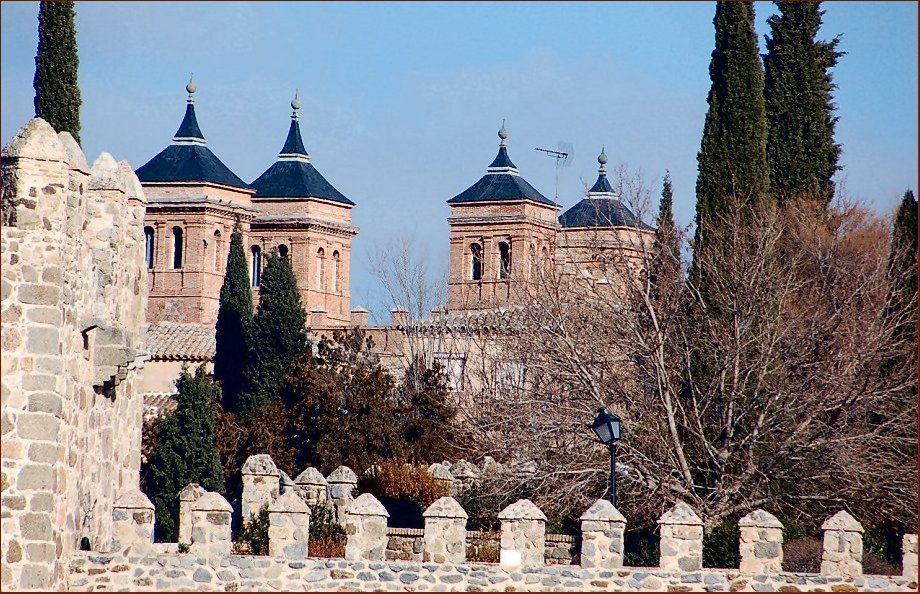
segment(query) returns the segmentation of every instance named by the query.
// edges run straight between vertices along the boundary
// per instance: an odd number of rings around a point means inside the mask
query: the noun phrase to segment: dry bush
[[[378,497],[410,501],[419,506],[422,510],[426,508],[439,498],[450,495],[450,486],[445,482],[434,478],[424,466],[413,465],[396,461],[385,461],[376,466],[376,470],[361,479],[358,490],[371,493]]]
[[[323,558],[343,558],[345,551],[345,541],[344,537],[331,536],[323,537],[313,537],[311,536],[309,540],[309,556]]]

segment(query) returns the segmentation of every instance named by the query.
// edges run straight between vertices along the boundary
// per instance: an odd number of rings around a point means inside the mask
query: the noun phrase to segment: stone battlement
[[[71,562],[70,586],[74,589],[125,589],[318,590],[408,590],[417,591],[494,590],[564,590],[675,591],[706,590],[757,591],[909,591],[917,589],[917,535],[905,535],[903,576],[864,576],[862,572],[862,526],[844,510],[826,520],[820,574],[783,572],[782,524],[765,510],[755,510],[739,521],[741,562],[738,569],[703,568],[703,522],[689,505],[679,501],[661,517],[660,561],[657,568],[623,567],[625,518],[608,500],[599,500],[581,515],[580,564],[548,565],[546,559],[547,534],[545,514],[528,499],[517,500],[500,512],[500,563],[469,563],[467,549],[466,513],[453,497],[442,497],[424,510],[420,561],[393,561],[387,558],[388,540],[394,536],[417,537],[417,532],[387,529],[388,510],[368,492],[354,498],[355,473],[342,466],[326,477],[309,468],[283,489],[279,472],[268,455],[253,456],[244,464],[242,508],[244,522],[248,511],[267,506],[269,521],[269,555],[264,557],[231,555],[230,523],[233,507],[221,496],[192,485],[182,490],[181,502],[190,504],[180,511],[180,534],[189,535],[189,553],[178,553],[175,545],[152,544],[153,506],[138,492],[115,504],[119,538],[117,553],[109,555],[81,554]],[[344,559],[309,558],[310,505],[322,501],[344,510],[345,544]]]
[[[24,126],[2,151],[2,386],[2,581],[3,589],[52,589],[66,586],[68,559],[83,543],[95,550],[109,550],[113,537],[113,504],[123,493],[138,488],[142,402],[135,388],[144,357],[142,345],[147,293],[143,235],[144,193],[129,164],[104,153],[90,167],[80,147],[68,133],[57,134],[45,120],[34,119]]]

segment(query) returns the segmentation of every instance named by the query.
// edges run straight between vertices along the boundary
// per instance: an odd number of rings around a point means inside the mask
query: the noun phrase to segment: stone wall
[[[386,561],[423,561],[423,529],[390,528],[387,532],[388,538]],[[579,557],[580,537],[561,534],[545,534],[544,563],[548,565],[565,565],[578,564]],[[484,549],[494,550],[496,558],[500,545],[500,535],[496,533],[482,533],[478,531],[467,531],[466,542],[468,556],[475,558],[488,554]]]
[[[545,514],[528,499],[520,499],[499,512],[500,533],[466,532],[467,514],[455,499],[445,495],[423,510],[424,529],[387,528],[388,512],[372,494],[343,497],[345,540],[344,559],[310,558],[308,537],[311,512],[306,500],[316,500],[318,494],[306,484],[319,486],[321,474],[309,468],[279,494],[274,480],[251,482],[249,501],[264,495],[269,504],[268,557],[231,555],[230,504],[218,493],[203,493],[193,484],[181,491],[182,501],[191,501],[191,520],[180,513],[180,533],[190,520],[190,552],[179,555],[173,545],[151,545],[152,505],[139,493],[116,501],[115,516],[119,521],[120,550],[112,555],[80,554],[73,560],[68,587],[77,590],[111,589],[330,590],[433,590],[566,590],[679,591],[701,590],[762,591],[909,591],[916,588],[916,535],[904,537],[905,564],[902,576],[864,576],[860,540],[851,535],[862,533],[862,525],[842,510],[824,522],[825,540],[820,574],[792,573],[782,570],[782,524],[765,510],[755,510],[741,520],[740,564],[738,569],[702,568],[702,524],[694,509],[680,500],[661,517],[661,554],[657,568],[623,567],[623,543],[627,520],[608,500],[597,500],[581,517],[581,537],[545,535]],[[244,466],[252,471],[257,465],[268,478],[275,465],[267,455],[252,456]],[[496,563],[483,561],[476,549],[498,540]],[[325,478],[331,492],[336,478],[352,480],[354,472],[342,466]],[[325,501],[335,499],[327,491]]]
[[[71,563],[71,589],[75,591],[108,590],[151,590],[250,591],[260,590],[301,591],[586,591],[754,591],[758,592],[853,591],[916,592],[916,581],[896,576],[866,576],[847,578],[799,573],[754,574],[728,569],[706,569],[696,572],[673,572],[651,568],[625,568],[618,570],[557,566],[525,567],[519,570],[506,570],[495,564],[464,564],[401,562],[367,562],[309,558],[301,560],[245,556],[198,556],[191,554],[138,554],[130,552],[122,555],[79,553]]]
[[[94,551],[109,550],[113,537],[113,507],[116,499],[138,488],[142,403],[136,388],[144,358],[141,344],[147,294],[143,236],[144,194],[129,165],[103,153],[90,168],[79,146],[68,133],[56,134],[44,120],[32,119],[2,151],[2,386],[0,421],[2,425],[2,535],[0,549],[3,561],[0,583],[4,589],[53,589],[66,585],[68,559],[85,538]]]

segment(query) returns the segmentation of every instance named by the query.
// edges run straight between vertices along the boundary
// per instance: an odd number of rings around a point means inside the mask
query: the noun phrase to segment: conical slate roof
[[[487,173],[473,185],[448,201],[449,204],[476,202],[517,200],[524,199],[556,207],[556,203],[544,196],[520,176],[517,169],[508,155],[506,143],[509,134],[503,125],[498,134],[501,140],[498,153],[487,169]]]
[[[636,227],[637,225],[643,229],[652,230],[653,228],[637,220],[634,214],[622,202],[610,183],[606,175],[607,157],[603,149],[598,158],[600,165],[598,179],[588,192],[586,197],[559,216],[559,222],[562,227]]]
[[[277,160],[251,184],[256,190],[255,197],[290,198],[298,198],[313,197],[349,205],[355,204],[336,189],[320,174],[310,162],[310,158],[304,146],[299,125],[298,111],[300,107],[300,101],[295,97],[292,106],[294,112],[287,137]]]
[[[213,183],[237,188],[250,189],[248,185],[228,168],[208,147],[198,124],[194,106],[194,93],[196,88],[191,80],[187,88],[189,96],[185,115],[173,139],[173,143],[135,171],[140,182],[194,182]]]

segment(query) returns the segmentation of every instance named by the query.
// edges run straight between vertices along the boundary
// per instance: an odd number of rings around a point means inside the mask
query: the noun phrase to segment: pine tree
[[[828,42],[816,40],[824,12],[818,2],[777,2],[780,13],[767,19],[773,36],[765,36],[767,53],[764,57],[766,110],[768,125],[767,154],[770,172],[771,191],[780,204],[792,199],[803,198],[823,207],[829,203],[835,193],[832,177],[839,168],[840,146],[834,142],[835,116],[832,92],[836,87],[829,72],[844,53],[837,50],[839,36]]]
[[[231,237],[229,254],[221,292],[216,327],[216,350],[214,362],[214,378],[221,382],[223,408],[228,411],[236,411],[237,400],[244,385],[244,371],[249,350],[253,319],[252,295],[240,224],[238,220]]]
[[[192,375],[185,367],[177,382],[177,409],[161,420],[156,430],[157,447],[151,455],[144,470],[146,493],[155,506],[156,520],[155,534],[158,541],[175,541],[177,534],[178,492],[192,481],[211,491],[224,492],[223,472],[214,440],[214,407],[220,395],[219,387],[201,365]]]
[[[36,67],[33,84],[36,93],[34,99],[35,115],[44,119],[58,132],[67,131],[80,143],[80,114],[81,98],[78,83],[78,60],[75,21],[75,9],[73,0],[45,1],[40,3],[37,54],[35,59]]]
[[[307,345],[305,328],[306,318],[289,258],[272,251],[260,287],[259,306],[253,322],[253,332],[248,364],[245,372],[246,386],[237,403],[237,413],[246,414],[262,404],[278,397],[285,373],[289,370],[294,359],[304,352]]]
[[[749,2],[717,2],[715,18],[715,45],[710,64],[711,87],[708,97],[709,108],[706,116],[698,163],[696,222],[698,243],[705,226],[718,225],[720,215],[724,214],[730,197],[748,204],[764,200],[767,194],[769,179],[766,158],[766,128],[763,73],[754,26],[754,5]]]

